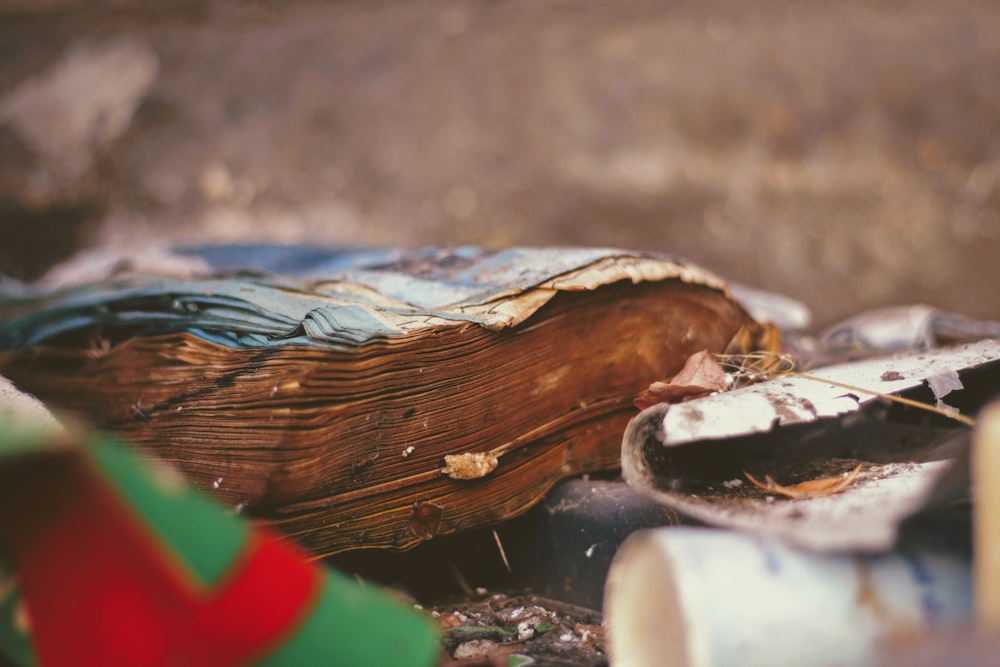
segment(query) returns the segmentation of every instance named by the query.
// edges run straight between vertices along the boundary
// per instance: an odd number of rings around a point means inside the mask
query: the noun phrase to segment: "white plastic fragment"
[[[964,386],[958,374],[954,369],[948,368],[926,378],[926,382],[936,398],[936,407],[951,411],[957,411],[956,409],[946,404],[942,399],[953,391],[963,390]]]
[[[904,631],[911,642],[927,633],[967,622],[971,612],[972,578],[968,558],[957,545],[950,548],[912,544],[903,550],[878,556],[812,553],[757,535],[674,526],[636,532],[619,548],[608,574],[604,600],[604,621],[612,665],[670,665],[693,667],[716,665],[749,665],[781,667],[888,664],[880,652]]]
[[[662,405],[649,408],[632,421],[659,419],[658,437],[667,447],[704,440],[715,440],[767,432],[776,426],[812,422],[857,411],[859,407],[878,399],[873,393],[854,393],[842,387],[816,380],[825,379],[886,394],[894,393],[920,386],[925,379],[940,376],[941,390],[955,382],[952,373],[1000,360],[1000,340],[986,340],[976,343],[925,352],[869,359],[817,369],[809,374],[817,379],[780,376],[766,382],[677,404],[665,409]]]

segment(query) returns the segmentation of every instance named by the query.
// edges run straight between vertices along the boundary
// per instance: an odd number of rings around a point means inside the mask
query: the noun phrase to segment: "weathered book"
[[[119,434],[180,468],[195,484],[254,517],[269,521],[318,555],[365,547],[407,548],[426,538],[509,519],[532,506],[560,477],[618,468],[623,430],[636,411],[632,399],[652,382],[675,373],[694,351],[747,352],[778,347],[774,329],[755,322],[732,297],[719,277],[667,256],[602,249],[522,249],[326,250],[308,247],[243,246],[178,250],[167,267],[183,267],[182,275],[150,275],[122,262],[109,280],[42,293],[23,289],[0,300],[0,372],[56,409],[78,415]]]

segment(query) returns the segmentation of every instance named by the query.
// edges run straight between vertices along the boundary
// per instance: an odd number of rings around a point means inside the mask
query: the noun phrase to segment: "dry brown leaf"
[[[439,532],[442,518],[445,507],[433,503],[421,501],[418,501],[413,504],[409,518],[409,528],[416,535],[422,539],[427,540],[431,539]]]
[[[859,464],[856,468],[842,476],[820,478],[803,482],[790,486],[779,485],[769,475],[765,477],[765,483],[760,482],[744,470],[744,474],[750,482],[759,488],[795,499],[818,498],[833,495],[846,489],[857,477],[861,471],[863,464]]]
[[[667,382],[659,381],[652,383],[647,390],[638,395],[633,403],[640,409],[644,409],[661,402],[675,403],[729,389],[730,383],[725,371],[713,355],[705,349],[689,356],[681,371]]]

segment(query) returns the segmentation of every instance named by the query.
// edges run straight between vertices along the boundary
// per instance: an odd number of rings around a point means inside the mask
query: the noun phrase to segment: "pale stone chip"
[[[470,480],[484,477],[493,471],[498,466],[498,457],[488,452],[477,452],[445,456],[445,466],[441,472],[454,479]]]

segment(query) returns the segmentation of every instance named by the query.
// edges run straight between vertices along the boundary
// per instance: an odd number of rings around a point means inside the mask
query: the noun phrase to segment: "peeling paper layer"
[[[141,273],[148,264],[141,256],[100,261],[104,268],[133,267],[92,285],[61,285],[67,291],[49,295],[43,288],[15,294],[0,294],[0,348],[26,348],[67,332],[91,326],[115,326],[125,322],[142,322],[154,310],[158,321],[171,323],[177,330],[229,332],[225,336],[205,338],[234,347],[283,346],[296,336],[305,344],[357,346],[373,340],[417,334],[448,324],[472,323],[493,331],[513,327],[526,320],[560,292],[592,290],[623,280],[634,283],[676,280],[728,293],[722,280],[709,272],[666,255],[604,248],[511,248],[499,251],[473,247],[415,249],[327,249],[298,246],[213,246],[157,252],[153,265],[180,269],[181,280]],[[92,280],[100,276],[84,272]]]

